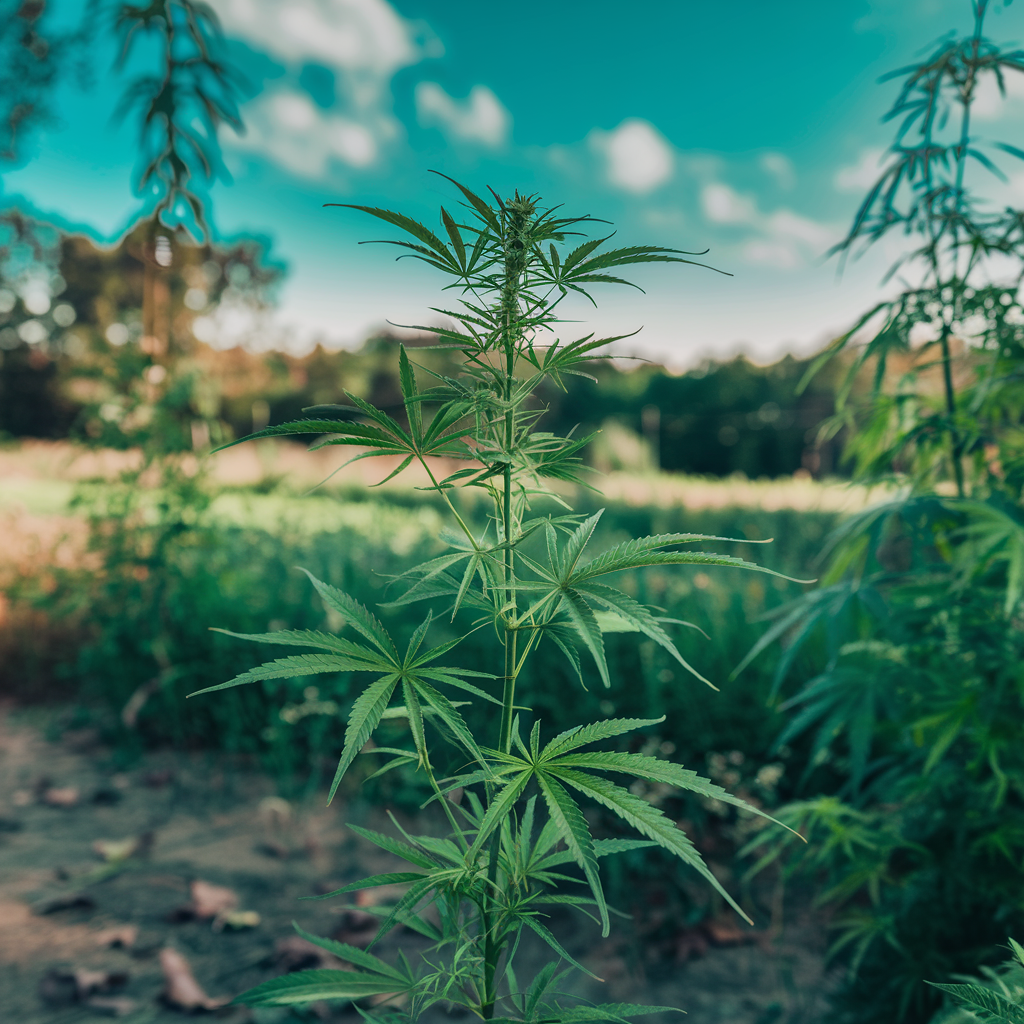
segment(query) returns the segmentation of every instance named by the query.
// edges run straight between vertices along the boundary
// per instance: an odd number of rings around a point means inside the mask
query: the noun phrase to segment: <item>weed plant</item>
[[[803,800],[782,812],[786,821],[808,834],[810,846],[790,861],[824,883],[821,899],[836,908],[837,950],[849,956],[850,976],[837,1009],[848,1019],[866,1024],[928,1020],[939,1006],[939,990],[925,984],[995,962],[1007,937],[1024,927],[1024,764],[1019,732],[1024,715],[1024,512],[1022,508],[1024,403],[1021,371],[1024,366],[1024,211],[987,200],[976,184],[979,176],[1005,178],[996,158],[1024,159],[1024,151],[1010,143],[985,144],[971,118],[982,88],[1005,94],[1007,77],[1024,72],[1024,51],[1001,47],[984,36],[988,0],[974,0],[972,33],[943,39],[924,61],[893,73],[903,81],[887,118],[899,125],[895,140],[839,251],[845,257],[899,231],[913,244],[892,270],[901,274],[899,294],[873,307],[818,363],[850,348],[855,354],[831,429],[846,425],[856,480],[901,484],[900,498],[847,520],[831,539],[822,586],[783,608],[751,656],[776,639],[788,643],[776,674],[776,689],[787,688],[792,717],[779,741],[811,740]],[[807,654],[809,643],[820,643],[817,669],[807,677],[791,671],[791,659]],[[780,852],[763,835],[753,844],[763,866]],[[869,372],[872,384],[856,400],[852,385]]]
[[[681,653],[672,635],[695,624],[668,620],[655,606],[610,583],[628,571],[677,565],[724,566],[773,573],[738,557],[707,552],[698,547],[719,538],[681,532],[632,538],[599,550],[594,537],[603,512],[575,513],[550,487],[549,481],[584,483],[580,452],[590,438],[559,437],[536,428],[543,411],[531,398],[541,383],[581,372],[611,340],[589,336],[567,343],[557,336],[559,303],[572,292],[586,296],[596,284],[623,284],[618,268],[652,262],[695,264],[691,254],[647,245],[607,250],[609,235],[565,246],[594,220],[565,217],[526,195],[488,202],[456,182],[464,200],[456,216],[441,208],[443,238],[410,217],[378,208],[353,207],[405,232],[395,245],[448,276],[460,308],[435,310],[454,325],[438,331],[441,344],[464,358],[460,375],[439,375],[424,389],[404,347],[397,353],[404,414],[402,421],[350,394],[348,405],[313,408],[306,417],[250,436],[321,435],[315,445],[364,448],[354,459],[391,456],[390,479],[417,461],[446,507],[451,525],[441,535],[447,551],[398,575],[389,607],[432,606],[407,638],[397,638],[369,608],[332,583],[307,574],[318,596],[344,623],[342,632],[297,629],[237,637],[306,651],[270,660],[202,693],[268,681],[353,672],[369,678],[348,709],[344,743],[330,789],[331,799],[361,753],[373,759],[379,774],[414,767],[447,821],[442,835],[383,834],[349,826],[408,866],[343,886],[323,899],[396,882],[408,888],[386,911],[375,942],[401,924],[429,938],[429,952],[417,961],[387,962],[369,951],[299,932],[353,965],[354,971],[309,970],[270,980],[237,998],[249,1006],[277,1006],[385,995],[379,1011],[391,1020],[416,1020],[430,1006],[461,1007],[485,1019],[532,1021],[617,1021],[663,1009],[629,1004],[573,1005],[559,991],[570,969],[584,970],[544,923],[553,906],[577,909],[609,933],[611,912],[599,869],[602,856],[657,846],[693,869],[745,918],[683,831],[656,806],[633,791],[638,783],[671,787],[764,815],[720,786],[665,758],[602,747],[662,725],[664,716],[578,718],[553,735],[520,683],[538,648],[553,647],[582,683],[592,664],[600,683],[614,696],[607,634],[633,633],[665,653],[681,673],[709,682]],[[516,976],[516,955],[524,934],[534,934],[554,953],[534,978]],[[594,839],[584,809],[590,803],[612,814],[635,838]],[[470,487],[485,495],[486,520],[475,522],[456,501],[455,489]],[[474,664],[452,653],[471,635],[489,638],[486,660]],[[383,724],[398,720],[405,729],[382,746],[370,743]],[[462,709],[489,710],[483,728],[471,728]],[[445,477],[441,459],[463,465]],[[631,789],[608,776],[632,779]]]

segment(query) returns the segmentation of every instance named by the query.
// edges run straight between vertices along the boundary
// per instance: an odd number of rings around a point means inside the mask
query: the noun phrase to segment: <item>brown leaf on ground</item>
[[[80,791],[78,787],[71,786],[67,787],[49,787],[42,792],[41,799],[44,804],[57,808],[69,808],[75,806],[80,800]]]
[[[684,963],[693,958],[699,958],[707,954],[711,947],[730,947],[754,943],[761,945],[765,940],[765,933],[724,918],[709,918],[694,927],[684,929],[678,932],[673,938],[674,958],[677,963]]]
[[[208,996],[196,980],[188,963],[183,955],[173,948],[165,947],[160,952],[159,957],[165,985],[162,997],[166,1004],[185,1011],[214,1010],[226,1005],[229,999],[225,997],[216,998]]]
[[[97,933],[95,937],[97,945],[102,947],[131,949],[137,940],[139,930],[137,925],[131,924],[126,924],[105,929]]]
[[[756,942],[759,934],[756,930],[748,926],[744,927],[733,921],[725,919],[711,918],[703,922],[702,926],[711,942],[717,946],[732,946]]]
[[[239,897],[232,889],[212,884],[196,878],[190,884],[191,902],[185,909],[189,910],[194,917],[202,920],[214,918],[238,909]]]

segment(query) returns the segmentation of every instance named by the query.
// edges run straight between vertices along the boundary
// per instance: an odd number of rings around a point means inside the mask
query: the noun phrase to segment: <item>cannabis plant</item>
[[[321,434],[314,447],[355,446],[357,459],[385,456],[398,462],[385,480],[418,463],[450,515],[452,525],[441,537],[448,551],[399,576],[390,607],[426,603],[432,608],[407,638],[395,637],[372,611],[326,581],[309,577],[324,604],[345,621],[342,635],[305,629],[239,638],[306,650],[267,662],[203,693],[255,682],[319,674],[369,683],[337,683],[334,694],[347,709],[347,727],[330,798],[360,755],[375,762],[377,775],[405,765],[421,774],[443,819],[443,835],[387,835],[350,825],[354,832],[408,865],[341,887],[323,899],[397,882],[407,889],[385,913],[374,943],[401,924],[427,938],[430,948],[418,962],[400,954],[396,964],[338,941],[307,936],[357,969],[302,971],[266,982],[238,998],[253,1007],[393,994],[393,1012],[410,1021],[431,1005],[461,1006],[481,1017],[535,1021],[616,1021],[657,1008],[621,1004],[567,1005],[558,988],[565,971],[581,967],[544,922],[553,908],[580,910],[608,934],[611,911],[602,886],[600,858],[640,847],[659,846],[697,871],[743,916],[680,827],[612,776],[660,783],[761,813],[709,781],[666,759],[596,747],[662,721],[622,718],[583,722],[550,737],[530,708],[517,703],[517,679],[540,644],[555,644],[581,680],[594,669],[603,687],[612,687],[603,634],[630,630],[649,638],[698,679],[704,679],[681,655],[670,632],[675,625],[610,582],[625,571],[667,564],[759,568],[736,558],[693,549],[712,538],[693,534],[646,536],[596,550],[600,512],[586,518],[571,512],[563,485],[583,483],[581,452],[589,438],[558,437],[539,428],[543,410],[533,398],[540,384],[580,373],[612,339],[560,339],[558,307],[570,293],[589,297],[594,284],[627,284],[614,273],[624,266],[655,262],[701,265],[679,250],[648,246],[606,249],[610,236],[570,242],[596,220],[564,216],[519,193],[490,203],[454,181],[462,196],[457,213],[440,210],[442,236],[407,216],[377,208],[351,206],[405,233],[394,245],[444,274],[461,301],[457,309],[435,308],[452,326],[433,329],[441,348],[461,354],[461,372],[451,377],[416,366],[403,346],[397,351],[403,408],[393,414],[348,394],[348,404],[312,408],[305,419],[263,429],[250,437]],[[535,978],[518,978],[514,961],[524,934],[546,943],[555,954]],[[467,667],[454,661],[459,641],[473,629],[493,635],[493,661]],[[584,813],[587,803],[603,807],[636,833],[636,838],[596,838]],[[406,743],[378,747],[369,742],[384,719],[404,722]],[[460,709],[473,701],[493,709],[489,734],[471,731]],[[432,631],[457,620],[455,637],[431,643]],[[459,498],[459,488],[474,488],[485,499],[475,505]]]
[[[932,1024],[972,1024],[979,1021],[985,1021],[991,1024],[1023,1024],[1024,1016],[1024,948],[1011,937],[1008,942],[1014,957],[999,969],[983,968],[984,980],[967,977],[958,978],[958,983],[932,983],[948,996],[952,1006],[935,1017]]]
[[[782,814],[812,838],[801,864],[827,880],[825,899],[840,906],[837,947],[851,952],[852,979],[844,999],[855,1020],[927,1020],[938,999],[924,979],[977,970],[1024,920],[1019,894],[1024,843],[1024,770],[1019,733],[1024,707],[1022,600],[1024,593],[1024,445],[1024,303],[1024,210],[992,200],[983,185],[1006,177],[996,161],[1024,159],[1024,150],[1009,142],[990,143],[976,131],[979,90],[1005,93],[1007,77],[1024,72],[1024,51],[999,45],[983,35],[989,0],[974,0],[970,34],[944,38],[923,61],[893,73],[903,82],[886,118],[899,126],[885,162],[837,250],[845,257],[899,232],[911,244],[890,273],[900,275],[898,294],[875,305],[821,357],[818,366],[842,353],[849,363],[838,416],[825,431],[846,425],[857,479],[898,486],[895,498],[848,520],[832,538],[822,586],[785,607],[750,656],[777,639],[786,642],[775,685],[784,688],[799,654],[818,650],[818,669],[787,695],[794,714],[779,742],[803,747],[809,797]]]

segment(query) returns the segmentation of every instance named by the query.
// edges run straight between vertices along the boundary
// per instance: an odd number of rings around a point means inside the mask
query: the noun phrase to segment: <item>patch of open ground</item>
[[[170,1024],[189,1012],[211,1012],[232,1021],[265,1024],[291,1019],[287,1011],[221,1007],[221,1002],[272,976],[297,967],[346,967],[298,940],[290,924],[295,919],[307,930],[365,946],[378,920],[365,910],[340,910],[340,900],[302,900],[367,874],[395,869],[397,863],[344,827],[349,822],[389,829],[383,808],[339,801],[327,809],[320,794],[306,802],[285,802],[276,795],[271,780],[224,757],[155,753],[123,771],[91,732],[67,732],[57,741],[47,740],[34,714],[4,709],[0,714],[0,1000],[3,1019],[26,1024],[73,1024],[117,1015],[130,1024]],[[639,920],[660,922],[658,943],[643,942],[644,928],[625,922],[608,941],[578,920],[553,916],[551,926],[571,952],[606,982],[575,981],[575,991],[594,1000],[632,1001],[682,1007],[692,1024],[807,1024],[826,1019],[822,923],[799,911],[747,933],[734,919],[716,918],[694,927],[662,920],[656,878],[635,894]],[[358,1021],[351,1005],[319,1003],[306,1018]],[[414,954],[425,941],[409,932],[398,932],[376,948],[387,959],[399,944]],[[529,945],[519,955],[524,975],[548,958],[547,949]],[[192,987],[173,975],[184,962],[191,973]],[[395,892],[375,890],[375,899],[395,900]],[[430,823],[404,818],[403,825],[416,829]],[[451,1019],[439,1011],[430,1020]]]

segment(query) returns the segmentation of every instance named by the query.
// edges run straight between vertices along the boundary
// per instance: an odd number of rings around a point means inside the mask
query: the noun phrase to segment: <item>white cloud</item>
[[[997,121],[1010,116],[1019,116],[1021,107],[1024,103],[1024,73],[1010,73],[1004,75],[1005,97],[1000,93],[997,81],[993,75],[986,75],[981,78],[974,95],[974,102],[972,106],[972,117],[980,121]]]
[[[249,134],[238,146],[262,151],[288,169],[308,177],[323,177],[334,159],[352,167],[365,167],[375,162],[383,146],[403,133],[392,111],[391,81],[396,71],[439,53],[439,46],[423,25],[404,19],[384,0],[211,0],[228,34],[243,39],[287,66],[287,77],[247,105],[244,114]],[[309,62],[324,65],[335,73],[339,113],[319,111],[295,85],[301,67]]]
[[[758,217],[756,205],[751,197],[739,195],[728,185],[716,182],[705,186],[701,194],[702,206],[706,217],[712,222],[727,224],[749,224],[755,222]]]
[[[768,152],[761,155],[758,162],[762,169],[774,177],[779,186],[785,189],[789,189],[793,187],[796,181],[795,172],[792,162],[785,155],[775,152]]]
[[[787,209],[783,209],[772,214],[767,218],[766,227],[773,237],[798,242],[814,249],[821,250],[830,245],[835,239],[835,230]]]
[[[886,151],[876,147],[871,147],[863,150],[855,164],[841,169],[835,175],[834,183],[837,190],[844,192],[856,192],[863,191],[871,187],[881,174],[882,164]]]
[[[401,68],[418,62],[423,55],[423,43],[418,39],[419,27],[405,20],[384,0],[255,0],[211,0],[228,33],[247,40],[266,52],[289,63],[316,62],[346,73],[362,74],[386,82]]]
[[[611,184],[636,194],[646,194],[671,179],[675,168],[675,157],[671,146],[656,128],[645,120],[632,118],[625,120],[610,133],[596,128],[587,136],[591,147],[605,158],[607,178]]]
[[[370,129],[354,120],[321,110],[305,94],[289,90],[281,90],[258,97],[246,111],[248,133],[235,143],[238,147],[265,152],[277,162],[297,175],[320,179],[328,172],[331,161],[337,161],[354,168],[365,168],[376,161],[379,151],[378,142]]]
[[[492,91],[483,85],[475,85],[465,100],[456,100],[435,82],[419,82],[415,90],[415,104],[419,123],[426,127],[439,127],[450,136],[460,140],[480,143],[489,147],[497,148],[507,143],[511,125],[511,116]]]
[[[708,220],[714,223],[744,227],[755,234],[741,246],[742,256],[747,262],[788,269],[803,265],[822,254],[837,237],[834,229],[788,209],[780,209],[770,214],[763,213],[752,196],[740,194],[725,183],[715,182],[705,186],[701,194],[703,211]]]

